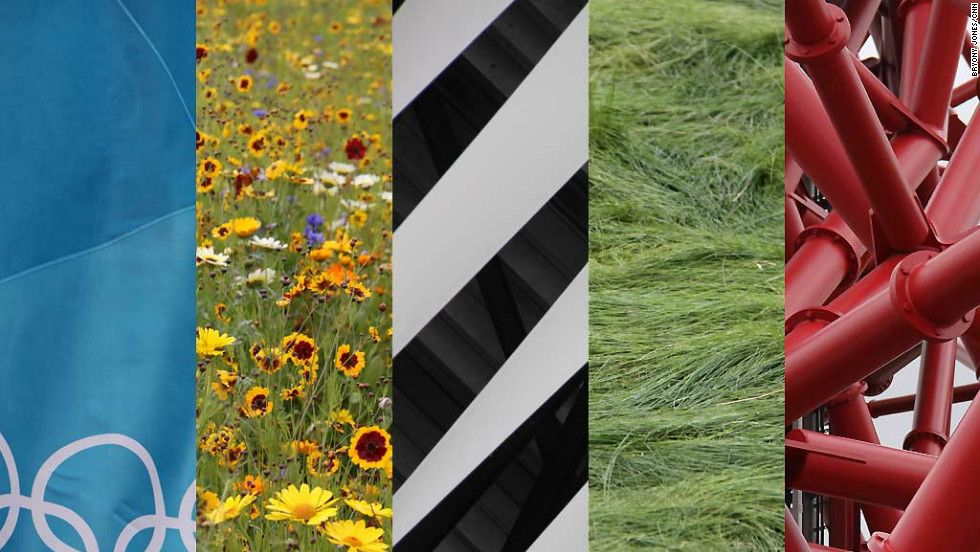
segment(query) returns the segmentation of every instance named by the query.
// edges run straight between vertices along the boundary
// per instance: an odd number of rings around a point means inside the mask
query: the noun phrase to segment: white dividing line
[[[393,20],[393,114],[397,115],[488,27],[513,0],[407,0],[396,13]]]
[[[588,159],[588,12],[584,8],[517,90],[394,234],[394,354],[398,353],[507,242],[560,189]]]
[[[407,534],[508,437],[516,430],[587,362],[588,298],[587,268],[583,268],[537,325],[400,488],[394,498],[393,536],[396,543]]]
[[[556,551],[571,552],[587,552],[589,527],[588,520],[588,484],[585,484],[580,490],[531,546],[527,552],[552,552]]]

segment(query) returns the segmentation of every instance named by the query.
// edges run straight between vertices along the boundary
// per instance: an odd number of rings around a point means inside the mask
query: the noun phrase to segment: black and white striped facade
[[[394,22],[394,387],[395,552],[576,552],[588,550],[587,417],[588,19],[586,0],[396,0]]]

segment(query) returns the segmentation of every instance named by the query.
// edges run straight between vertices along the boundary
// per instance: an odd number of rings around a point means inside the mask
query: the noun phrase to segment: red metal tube
[[[923,347],[922,360],[916,396],[918,397],[914,407],[913,428],[905,438],[904,449],[934,456],[939,456],[949,436],[954,375],[957,347],[956,340],[941,342],[924,342]]]
[[[834,19],[828,12],[824,0],[787,0],[785,12],[785,24],[796,40],[803,44],[814,44],[822,42],[833,32],[835,25]]]
[[[875,15],[882,0],[852,0],[846,4],[845,10],[851,29],[851,35],[848,41],[847,47],[856,54],[860,49],[870,28]]]
[[[785,197],[785,226],[784,230],[785,250],[785,259],[788,260],[793,256],[796,239],[804,229],[803,222],[796,204],[791,198]]]
[[[939,325],[951,324],[962,318],[980,303],[980,265],[977,261],[980,257],[980,231],[975,231],[912,272],[909,278],[909,293],[912,306],[927,319]],[[970,308],[964,309],[965,304]]]
[[[892,275],[887,292],[879,292],[792,349],[787,339],[785,378],[787,424],[811,411],[844,390],[849,385],[863,379],[925,338],[952,339],[963,333],[969,323],[957,323],[980,304],[980,263],[974,262],[980,255],[980,233],[975,233],[937,255],[920,251],[905,258]],[[853,363],[856,358],[862,358],[860,366]]]
[[[919,72],[920,64],[929,24],[931,0],[921,2],[901,2],[898,10],[904,12],[903,22],[904,28],[901,63],[901,83],[899,96],[907,105],[913,93],[916,77]]]
[[[977,96],[978,86],[978,81],[980,78],[974,77],[968,81],[954,88],[951,97],[951,106],[956,107],[964,103]]]
[[[896,373],[907,367],[911,362],[919,358],[921,354],[921,346],[917,344],[891,361],[868,377],[863,380],[867,383],[868,388],[864,395],[869,396],[878,396],[889,388]]]
[[[870,217],[870,204],[856,172],[810,80],[799,65],[787,59],[785,66],[786,93],[785,116],[785,137],[787,150],[866,247],[870,247],[872,243]]]
[[[977,176],[980,172],[980,117],[975,116],[967,128],[942,177],[938,186],[926,208],[926,214],[932,222],[938,236],[942,239],[953,239],[975,226],[980,219],[980,188],[977,184]]]
[[[964,14],[969,14],[970,10],[970,4],[975,0],[949,0],[952,5],[961,10]]]
[[[876,533],[868,543],[871,552],[908,552],[937,551],[980,552],[980,525],[977,521],[977,513],[980,509],[980,469],[976,469],[980,462],[980,401],[975,400],[960,423],[936,464],[907,508],[904,516],[891,534]]]
[[[845,240],[833,238],[827,235],[819,234],[805,241],[794,256],[785,266],[785,313],[788,317],[804,308],[822,305],[832,293],[842,282],[846,273],[855,271],[857,261]]]
[[[977,372],[978,379],[980,379],[980,316],[978,316],[967,330],[961,337],[961,341],[973,365]]]
[[[898,107],[900,101],[861,61],[857,56],[852,54],[851,59],[857,71],[862,84],[883,127],[890,132],[898,132],[908,127],[909,119]]]
[[[921,57],[929,62],[920,64],[908,75],[914,75],[914,85],[907,104],[920,120],[944,132],[948,121],[947,116],[958,65],[959,55],[963,42],[968,16],[947,0],[933,0],[927,19],[928,25]],[[910,11],[906,24],[907,30],[913,13],[917,13],[917,7],[930,4],[916,4]],[[903,64],[908,62],[907,58],[903,60]]]
[[[916,395],[905,395],[886,399],[872,400],[867,403],[871,416],[875,418],[882,416],[912,411],[916,400]],[[968,402],[974,400],[980,390],[980,383],[975,383],[962,386],[958,386],[953,389],[952,402],[957,403]]]
[[[860,511],[854,501],[832,498],[829,504],[829,516],[830,520],[828,529],[830,545],[839,548],[854,550],[860,546],[861,535],[860,520]]]
[[[837,436],[864,442],[876,445],[880,444],[879,437],[862,392],[866,385],[862,384],[855,384],[847,391],[828,405],[828,412],[832,433]],[[860,508],[864,512],[868,527],[872,531],[892,531],[901,517],[901,511],[883,506],[872,504],[861,504]]]
[[[872,297],[877,293],[887,288],[893,271],[900,261],[904,259],[905,255],[893,255],[880,263],[872,270],[866,274],[854,285],[849,288],[831,302],[828,307],[836,312],[845,313],[852,310]]]
[[[811,552],[848,552],[850,551],[834,547],[811,543],[809,544]]]
[[[819,0],[797,0],[787,12],[787,26],[793,38],[787,46],[787,54],[793,59],[806,64],[815,88],[860,179],[882,229],[885,241],[894,249],[907,250],[920,245],[930,233],[925,217],[904,179],[895,154],[886,137],[855,69],[843,48],[848,36],[847,21],[840,9]]]
[[[786,436],[786,485],[790,488],[838,498],[899,509],[905,509],[917,492],[936,461],[933,457],[854,440],[795,428]]]
[[[913,188],[917,188],[936,167],[936,163],[942,158],[945,152],[936,139],[921,132],[911,132],[907,131],[895,137],[891,143],[893,149],[900,162],[903,174]]]
[[[784,526],[785,552],[810,552],[811,548],[804,537],[799,527],[796,523],[787,507],[784,507],[785,511]]]

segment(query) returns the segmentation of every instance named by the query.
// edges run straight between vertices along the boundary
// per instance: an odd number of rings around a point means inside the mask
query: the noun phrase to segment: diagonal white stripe
[[[587,362],[588,298],[587,268],[583,268],[543,318],[400,488],[394,498],[393,534],[396,543],[406,534],[509,436],[517,429]]]
[[[527,552],[552,552],[556,551],[571,552],[588,552],[588,487],[586,483],[531,546]]]
[[[393,111],[396,116],[457,57],[476,38],[484,31],[513,0],[407,0],[396,13],[393,20]]]
[[[394,237],[394,351],[395,355],[424,327],[507,241],[556,193],[588,159],[588,9],[583,10],[505,104],[398,229]]]

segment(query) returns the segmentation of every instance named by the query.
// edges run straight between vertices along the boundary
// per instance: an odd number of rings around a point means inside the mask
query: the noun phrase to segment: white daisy
[[[368,204],[360,201],[355,200],[341,199],[340,202],[344,207],[350,210],[366,210],[370,207]]]
[[[196,251],[196,264],[199,266],[205,263],[218,266],[227,266],[229,258],[228,256],[214,252],[213,247],[210,246],[206,247],[198,247]]]
[[[272,237],[267,237],[261,238],[254,236],[248,243],[253,246],[265,249],[277,250],[281,250],[285,248],[285,244]]]
[[[248,274],[245,279],[245,284],[250,287],[255,287],[265,285],[269,285],[274,279],[276,274],[275,270],[268,268],[256,270]]]
[[[346,180],[345,176],[337,172],[321,170],[314,174],[315,178],[324,184],[327,184],[333,186],[341,186],[345,184]]]
[[[362,174],[356,176],[353,181],[353,185],[360,188],[369,188],[376,184],[381,180],[379,176],[371,174]]]
[[[333,171],[340,174],[345,175],[349,174],[355,171],[356,167],[350,164],[338,162],[331,162],[328,167]]]

